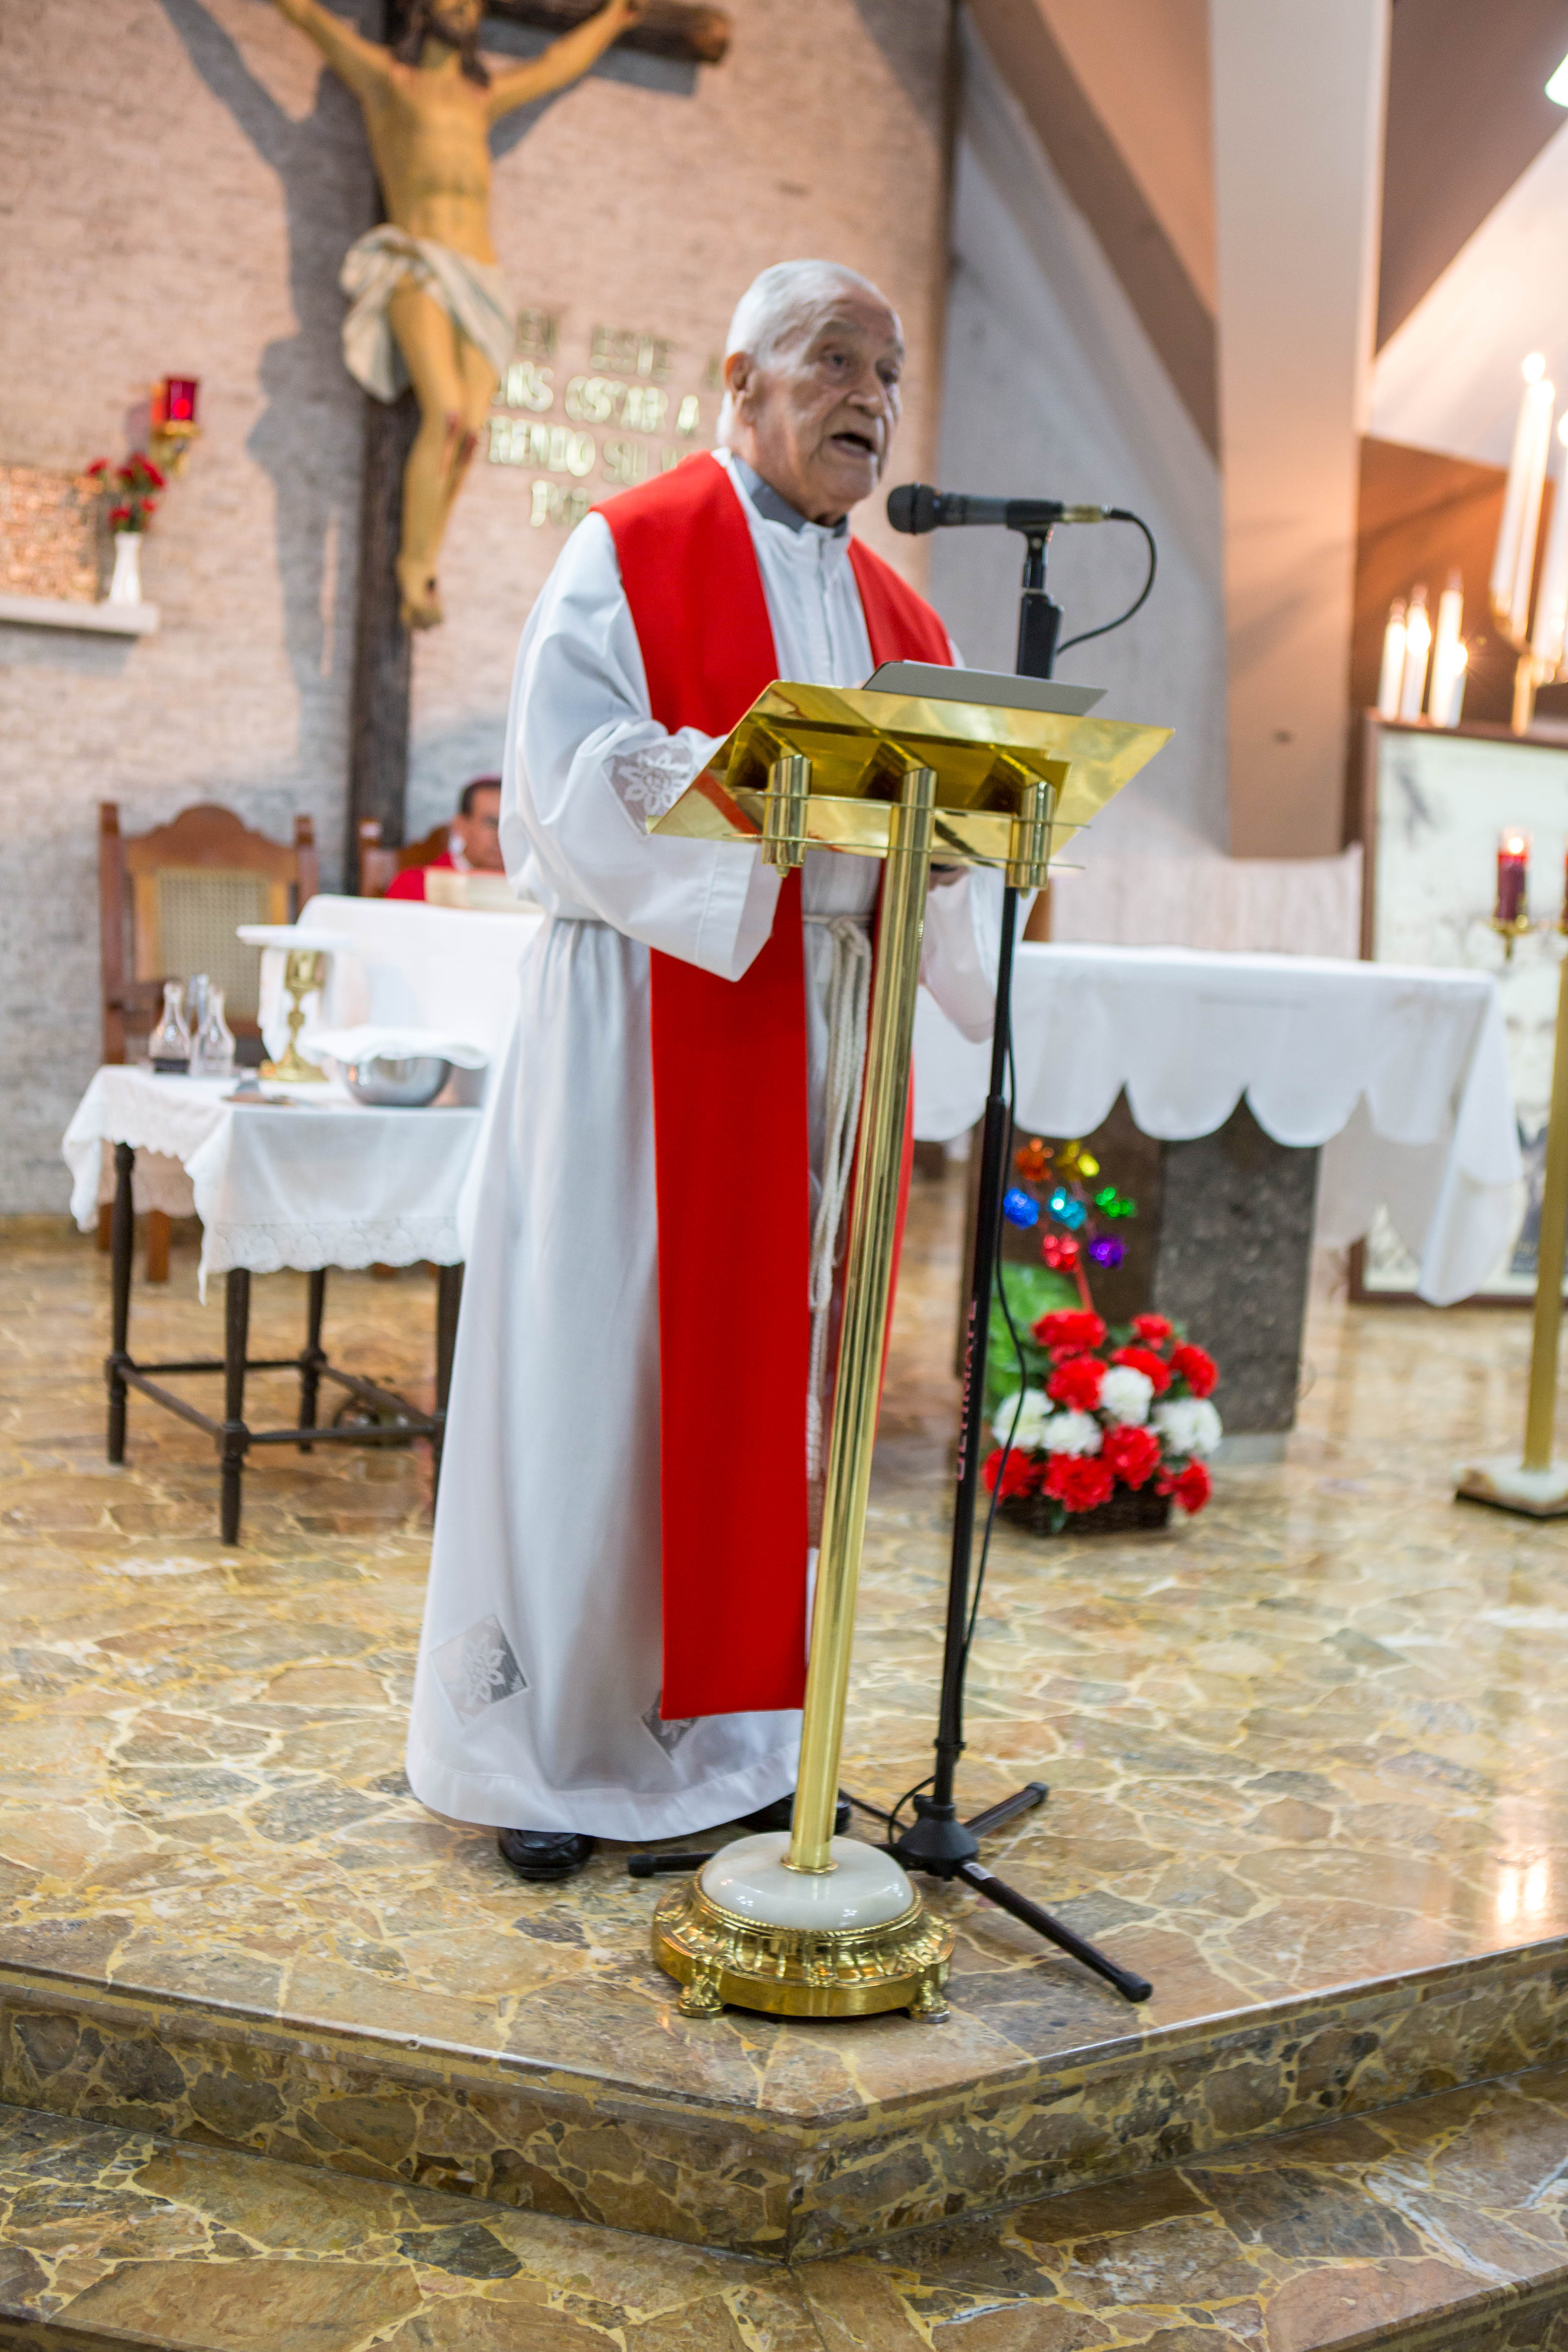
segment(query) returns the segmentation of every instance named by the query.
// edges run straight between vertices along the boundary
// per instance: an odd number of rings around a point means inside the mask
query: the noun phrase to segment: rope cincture
[[[806,915],[803,920],[826,929],[833,948],[826,995],[827,1048],[824,1159],[821,1190],[811,1244],[808,1296],[811,1317],[806,1444],[807,1478],[815,1482],[823,1473],[823,1396],[830,1310],[840,1229],[854,1164],[866,1057],[872,956],[868,917],[850,915]]]

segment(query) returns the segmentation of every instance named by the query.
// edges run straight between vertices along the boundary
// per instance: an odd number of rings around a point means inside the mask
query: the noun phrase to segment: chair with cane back
[[[134,836],[121,832],[118,803],[100,803],[99,857],[104,1064],[124,1063],[157,1021],[164,982],[205,971],[224,990],[227,1021],[244,1053],[247,1040],[259,1058],[259,951],[237,939],[240,922],[289,922],[318,888],[318,865],[310,818],[296,815],[289,845],[250,830],[235,813],[214,803],[195,804],[163,825]],[[162,1211],[148,1211],[148,1280],[167,1278],[168,1216]],[[100,1246],[108,1247],[101,1213]]]

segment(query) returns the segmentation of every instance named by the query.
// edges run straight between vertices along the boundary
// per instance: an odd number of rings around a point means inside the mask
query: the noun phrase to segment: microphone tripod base
[[[1043,1802],[1049,1792],[1046,1784],[1035,1780],[965,1822],[958,1820],[954,1804],[922,1797],[913,1800],[917,1820],[888,1850],[904,1867],[943,1881],[963,1883],[1090,1969],[1132,2004],[1151,1999],[1152,1984],[1118,1964],[1045,1909],[1014,1889],[978,1862],[979,1837]]]

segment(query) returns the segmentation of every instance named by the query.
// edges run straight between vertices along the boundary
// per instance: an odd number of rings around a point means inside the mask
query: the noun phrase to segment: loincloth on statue
[[[499,267],[477,261],[435,241],[419,238],[390,225],[382,225],[356,241],[344,258],[339,284],[352,302],[342,331],[344,360],[351,373],[374,394],[386,403],[395,399],[410,380],[389,321],[387,306],[401,285],[409,279],[439,304],[458,331],[480,351],[498,377],[505,371],[515,347],[516,315]]]

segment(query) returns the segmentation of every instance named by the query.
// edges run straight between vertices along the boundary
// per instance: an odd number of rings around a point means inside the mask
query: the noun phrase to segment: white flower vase
[[[139,604],[142,601],[140,565],[141,532],[120,530],[113,534],[115,553],[114,569],[109,591],[109,601],[118,604]]]

